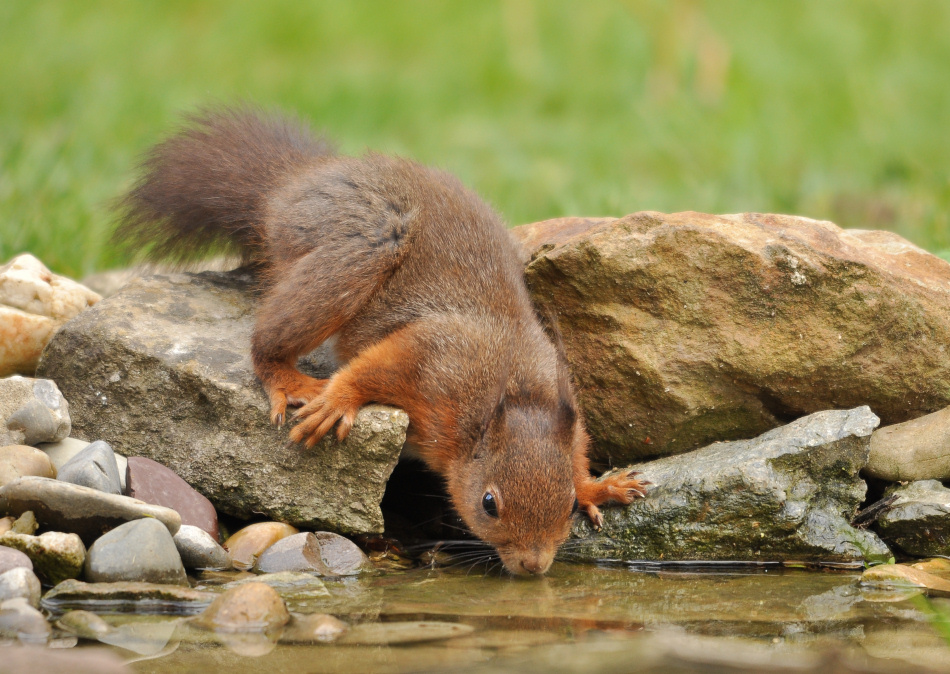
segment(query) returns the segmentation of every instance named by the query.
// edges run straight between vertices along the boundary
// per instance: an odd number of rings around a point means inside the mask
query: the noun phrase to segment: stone
[[[54,466],[58,470],[73,457],[92,443],[72,437],[68,437],[54,443],[41,443],[36,446],[49,457]],[[117,465],[122,493],[125,494],[126,488],[127,458],[113,452]]]
[[[80,538],[76,534],[51,531],[35,536],[11,532],[0,535],[0,545],[14,548],[26,554],[32,562],[32,569],[42,581],[52,585],[64,580],[78,577],[82,570],[86,554],[85,548]]]
[[[34,256],[22,253],[0,268],[0,376],[16,373],[32,374],[46,343],[61,325],[100,299],[99,295],[72,280],[53,274]]]
[[[928,595],[938,597],[950,597],[950,581],[930,573],[902,564],[883,564],[866,569],[862,575],[861,580],[861,585],[876,587],[899,586],[907,586],[923,588]]]
[[[19,567],[0,573],[0,601],[20,597],[25,598],[32,607],[38,607],[42,590],[40,582],[36,575],[29,568]]]
[[[290,616],[283,601],[274,589],[263,583],[246,583],[228,590],[218,597],[198,616],[192,621],[193,625],[210,630],[228,632],[269,632],[281,627],[289,621]]]
[[[328,614],[296,614],[291,614],[292,620],[284,629],[280,638],[281,642],[290,643],[327,643],[335,641],[348,629],[348,625],[342,621]]]
[[[950,478],[950,406],[936,412],[901,423],[880,428],[872,434],[870,459],[865,471],[866,475],[888,481],[908,481]]]
[[[139,279],[69,322],[55,336],[45,351],[38,371],[56,380],[70,401],[79,436],[107,438],[120,455],[149,457],[170,468],[223,512],[246,520],[262,516],[312,529],[327,529],[347,534],[383,531],[383,520],[379,506],[387,480],[401,452],[409,419],[402,411],[374,405],[363,407],[348,438],[342,443],[329,436],[313,450],[287,445],[288,425],[277,429],[269,421],[269,404],[250,362],[250,338],[255,313],[254,282],[248,273],[159,274]],[[329,375],[334,366],[327,347],[301,362],[310,374]]]
[[[664,214],[646,211],[617,219],[561,219],[525,225],[512,231],[529,252],[525,276],[533,299],[542,314],[556,316],[588,428],[593,437],[592,460],[601,467],[689,451],[715,441],[749,438],[812,412],[868,405],[887,424],[900,423],[950,405],[950,264],[891,233],[843,230],[831,223],[792,216],[753,214],[715,216],[697,213]]]
[[[71,610],[63,614],[55,624],[60,629],[83,639],[97,641],[109,634],[114,630],[112,626],[96,614],[92,612],[83,610]]]
[[[141,582],[111,582],[91,583],[70,579],[59,583],[41,598],[41,607],[54,613],[72,609],[83,609],[107,605],[112,610],[120,612],[151,613],[169,613],[176,614],[200,611],[213,601],[215,594],[178,585]]]
[[[35,608],[23,597],[18,597],[0,602],[0,636],[10,638],[16,638],[25,643],[46,643],[51,635],[51,629],[42,613]]]
[[[0,534],[5,533],[11,530],[12,526],[16,519],[10,516],[0,518]]]
[[[127,477],[128,495],[145,502],[170,508],[178,512],[182,519],[182,523],[201,528],[213,537],[215,541],[220,540],[216,510],[212,503],[171,470],[159,463],[148,458],[133,456],[128,459]]]
[[[19,376],[12,376],[0,380],[0,445],[34,445],[39,443],[59,441],[68,436],[71,426],[68,404],[55,383],[47,379],[36,379]]]
[[[614,560],[724,560],[846,562],[886,561],[892,553],[874,533],[849,525],[866,495],[866,485],[858,474],[867,462],[870,436],[879,419],[865,406],[853,410],[817,412],[751,440],[719,443],[692,452],[632,466],[643,473],[641,478],[653,483],[646,496],[625,507],[603,507],[603,530],[595,532],[586,518],[576,518],[570,550],[572,561]]]
[[[950,580],[950,559],[946,558],[934,558],[917,561],[909,565],[914,568],[925,571],[934,575]]]
[[[245,570],[253,568],[260,555],[269,547],[283,538],[299,533],[295,527],[279,522],[260,522],[245,527],[236,532],[224,542],[224,547],[228,552],[235,568]]]
[[[428,621],[365,623],[351,626],[348,630],[337,638],[336,643],[350,645],[381,646],[443,640],[470,634],[474,631],[473,626],[459,623]]]
[[[8,445],[0,449],[0,487],[22,476],[35,476],[51,478],[56,478],[57,473],[55,468],[47,455],[38,449],[24,445]]]
[[[921,557],[937,555],[950,555],[950,491],[937,480],[923,480],[890,488],[885,493],[885,497],[895,495],[896,499],[876,520],[875,529],[887,544],[909,555]]]
[[[67,461],[59,470],[58,480],[80,485],[106,493],[120,495],[122,488],[115,454],[109,444],[103,441],[97,441],[90,444]]]
[[[89,545],[105,532],[127,521],[143,518],[153,518],[163,523],[173,535],[182,524],[179,515],[171,509],[144,503],[130,497],[105,493],[86,487],[40,477],[23,477],[0,488],[0,513],[19,515],[28,510],[33,511],[38,521],[46,528],[78,534]]]
[[[226,550],[206,531],[198,527],[187,524],[183,524],[174,537],[174,541],[186,569],[205,570],[224,570],[232,567],[231,559]]]
[[[15,533],[31,535],[34,535],[38,528],[38,524],[32,511],[26,511],[19,516],[11,525],[9,530]]]
[[[284,571],[301,571],[318,573],[323,576],[338,576],[355,575],[370,567],[367,557],[353,542],[341,536],[327,532],[310,533],[305,532],[285,537],[268,547],[260,556],[255,566],[256,570],[263,573],[272,573]]]
[[[154,519],[144,518],[124,523],[100,537],[89,549],[84,566],[84,578],[90,582],[142,582],[187,585],[187,575],[171,534],[163,524]]]
[[[4,573],[12,569],[19,568],[25,568],[32,571],[33,565],[29,557],[24,553],[17,549],[4,545],[0,544],[0,573]]]
[[[236,579],[221,586],[227,589],[251,582],[257,582],[266,584],[278,591],[282,597],[289,596],[293,597],[304,596],[311,598],[321,596],[329,597],[330,593],[323,581],[318,577],[311,573],[299,571],[284,571],[280,572],[266,573],[260,575],[248,573],[248,577]]]

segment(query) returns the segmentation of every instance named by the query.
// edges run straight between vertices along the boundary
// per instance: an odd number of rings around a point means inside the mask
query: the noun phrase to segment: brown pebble
[[[269,547],[279,540],[299,532],[296,528],[290,525],[278,522],[262,522],[247,526],[238,531],[225,541],[223,546],[229,553],[236,569],[247,570],[252,568],[261,554]]]
[[[207,629],[226,632],[266,632],[283,626],[291,619],[285,604],[276,591],[264,583],[252,582],[243,584],[228,590],[218,597],[198,616],[192,621],[194,625]]]
[[[56,470],[47,454],[39,449],[24,445],[9,445],[0,448],[0,486],[9,483],[22,476],[34,476],[56,478]]]

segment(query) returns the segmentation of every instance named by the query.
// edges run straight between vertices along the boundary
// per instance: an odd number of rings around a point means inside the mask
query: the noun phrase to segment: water
[[[464,623],[475,629],[469,635],[445,641],[393,646],[295,645],[274,642],[279,636],[223,637],[191,628],[183,618],[112,615],[106,619],[122,628],[110,640],[135,672],[165,673],[208,672],[296,672],[577,671],[839,671],[842,657],[857,671],[907,671],[908,666],[950,669],[950,649],[937,635],[911,591],[869,591],[859,586],[859,572],[782,569],[642,570],[559,564],[543,579],[523,579],[488,574],[482,568],[421,569],[327,582],[330,596],[313,596],[301,591],[286,597],[290,610],[305,613],[330,613],[350,623],[432,620]]]

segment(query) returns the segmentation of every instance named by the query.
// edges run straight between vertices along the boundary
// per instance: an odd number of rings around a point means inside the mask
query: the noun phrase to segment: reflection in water
[[[829,649],[856,657],[900,658],[874,671],[901,671],[910,663],[949,672],[950,652],[906,597],[865,591],[858,585],[859,573],[772,569],[721,569],[711,575],[689,571],[635,572],[625,569],[559,564],[542,580],[479,575],[460,569],[399,571],[326,583],[329,595],[294,599],[302,613],[329,613],[349,624],[426,621],[461,623],[469,633],[449,640],[399,645],[346,645],[343,639],[331,644],[275,643],[278,636],[231,639],[189,628],[186,623],[166,636],[168,643],[182,642],[176,651],[148,664],[147,672],[236,671],[406,672],[413,671],[599,671],[621,662],[640,671],[736,671],[735,666],[750,671],[813,671],[834,671],[823,654]],[[129,649],[134,634],[153,634],[152,640],[142,637],[154,649],[163,638],[157,626],[138,632],[131,630],[123,648]],[[914,643],[914,648],[893,648],[893,644]],[[124,619],[113,616],[110,621],[121,625]]]

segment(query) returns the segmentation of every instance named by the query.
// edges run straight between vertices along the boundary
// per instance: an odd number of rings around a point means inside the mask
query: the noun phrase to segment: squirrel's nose
[[[533,559],[529,560],[521,560],[521,566],[528,572],[536,575],[542,573],[544,569],[542,563],[537,559]]]

